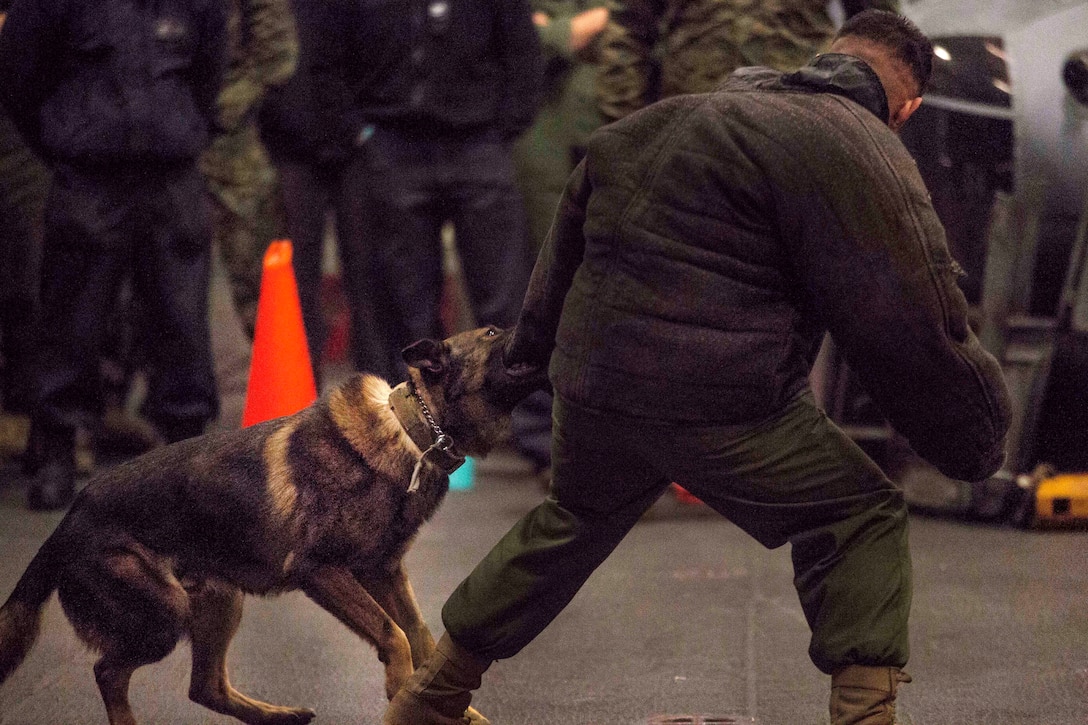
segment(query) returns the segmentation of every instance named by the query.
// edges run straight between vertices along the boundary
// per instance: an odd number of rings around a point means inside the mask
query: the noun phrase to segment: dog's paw
[[[312,710],[303,708],[281,708],[276,712],[270,713],[266,718],[261,721],[263,725],[304,725],[310,722],[314,718],[316,713]]]

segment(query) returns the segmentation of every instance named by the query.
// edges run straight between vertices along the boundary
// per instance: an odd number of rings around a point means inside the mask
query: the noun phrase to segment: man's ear
[[[402,352],[402,358],[406,364],[431,374],[438,375],[444,371],[446,366],[446,358],[443,343],[432,339],[422,339],[407,347]]]
[[[893,112],[889,121],[889,127],[897,133],[910,117],[920,106],[923,98],[919,96],[907,101],[897,110]]]

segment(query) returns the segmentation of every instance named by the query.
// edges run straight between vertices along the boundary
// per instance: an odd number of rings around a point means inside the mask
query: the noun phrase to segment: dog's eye
[[[486,332],[486,336],[491,337],[496,335],[497,331],[493,328],[488,328]]]

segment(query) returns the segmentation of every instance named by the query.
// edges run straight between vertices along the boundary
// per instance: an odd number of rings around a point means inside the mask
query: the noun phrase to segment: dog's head
[[[507,368],[503,361],[503,351],[511,332],[494,327],[485,327],[457,334],[441,341],[427,339],[419,341],[404,349],[402,356],[409,368],[409,374],[441,428],[452,437],[458,449],[467,454],[483,455],[505,435],[513,408],[531,393],[547,387],[546,369],[540,368]]]

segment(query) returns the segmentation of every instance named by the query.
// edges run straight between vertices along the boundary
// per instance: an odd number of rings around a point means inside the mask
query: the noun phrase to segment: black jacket
[[[505,139],[514,138],[530,125],[538,108],[543,69],[542,53],[527,0],[329,0],[333,13],[312,61],[322,110],[342,122],[341,135],[352,139],[365,123],[376,123],[433,137],[484,133]]]
[[[226,66],[226,3],[218,0],[20,0],[12,7],[0,37],[0,97],[29,143],[48,159],[83,165],[195,160],[206,144],[215,119],[215,102]]]
[[[828,329],[890,421],[924,457],[955,478],[982,479],[1000,467],[1011,408],[1001,371],[967,326],[967,304],[955,281],[958,270],[913,160],[886,123],[888,105],[878,78],[862,61],[848,56],[825,55],[789,76],[767,69],[741,69],[713,93],[668,98],[594,133],[585,162],[572,175],[534,273],[507,362],[550,360],[550,377],[558,394],[582,405],[629,415],[696,424],[753,423],[773,415],[804,389],[821,336]]]
[[[333,114],[319,113],[319,104],[314,87],[314,57],[321,39],[336,23],[331,4],[322,0],[292,0],[292,6],[298,37],[298,58],[295,72],[287,82],[269,90],[260,110],[259,122],[262,139],[277,162],[289,159],[306,163],[318,163],[344,158],[351,150],[352,141]]]

